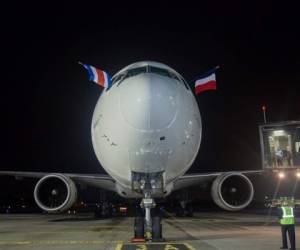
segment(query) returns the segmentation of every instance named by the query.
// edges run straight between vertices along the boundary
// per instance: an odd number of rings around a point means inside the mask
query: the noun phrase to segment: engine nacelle
[[[237,211],[242,209],[249,205],[249,204],[253,199],[254,193],[254,189],[252,183],[249,178],[242,174],[238,173],[230,172],[232,173],[226,173],[219,176],[215,179],[212,185],[211,190],[211,194],[214,201],[219,207],[225,210],[232,211]]]
[[[34,191],[34,198],[38,206],[45,211],[49,213],[58,213],[63,212],[70,208],[75,202],[77,198],[77,189],[75,183],[68,177],[61,174],[49,174],[40,179],[36,185]]]

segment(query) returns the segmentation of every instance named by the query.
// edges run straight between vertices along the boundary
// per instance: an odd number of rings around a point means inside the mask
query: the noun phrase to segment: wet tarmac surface
[[[171,216],[163,219],[163,233],[166,241],[162,243],[145,243],[133,244],[129,242],[133,235],[133,224],[134,218],[130,217],[121,217],[105,219],[94,219],[93,214],[71,215],[20,214],[0,214],[0,249],[41,249],[45,250],[52,249],[102,249],[125,250],[146,250],[159,249],[169,250],[222,249],[226,250],[255,249],[260,249],[269,250],[280,249],[281,243],[281,232],[275,216],[249,213],[238,213],[212,212],[210,213],[197,213],[192,217],[175,217]],[[296,241],[300,241],[300,229],[296,226]],[[299,219],[297,223],[299,226]]]

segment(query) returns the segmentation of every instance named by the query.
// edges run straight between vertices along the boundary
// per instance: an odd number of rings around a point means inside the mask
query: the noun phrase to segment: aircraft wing
[[[108,175],[92,174],[87,174],[65,173],[58,173],[70,178],[75,182],[77,183],[84,184],[92,186],[97,186],[97,187],[112,191],[116,191],[115,185],[115,181]],[[32,172],[12,171],[0,171],[0,176],[13,176],[17,179],[28,178],[39,178],[39,179],[49,174],[53,174],[54,173],[40,172]]]
[[[246,175],[259,174],[263,173],[263,171],[261,170],[250,170],[248,171],[238,171],[222,172],[218,172],[194,174],[187,174],[180,177],[176,180],[174,182],[174,187],[173,191],[191,186],[199,184],[204,182],[208,182],[213,180],[219,176],[220,175],[228,173],[237,173]]]
[[[64,175],[70,178],[75,182],[80,184],[84,184],[101,188],[112,191],[116,192],[115,182],[109,175],[91,174],[62,173],[58,173]],[[211,172],[213,173],[190,174],[184,175],[180,177],[174,181],[174,187],[173,191],[202,183],[212,181],[220,175],[231,172]],[[41,172],[32,172],[10,171],[0,171],[0,175],[13,176],[17,179],[26,178],[41,178],[47,175],[53,173]],[[237,173],[246,174],[244,175],[259,174],[264,171],[256,170],[252,170],[248,171],[231,171]]]

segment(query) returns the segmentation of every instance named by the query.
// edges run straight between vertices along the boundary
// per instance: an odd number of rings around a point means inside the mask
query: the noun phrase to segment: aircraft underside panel
[[[129,154],[130,164],[130,168],[132,172],[153,173],[166,171],[165,170],[168,163],[168,159],[169,155],[168,151],[148,152],[143,152],[138,151],[134,152],[130,152]]]

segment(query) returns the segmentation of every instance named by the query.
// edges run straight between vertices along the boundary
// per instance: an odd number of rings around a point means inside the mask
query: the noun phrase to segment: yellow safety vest
[[[281,221],[280,219],[280,224],[283,225],[291,225],[295,224],[294,214],[293,212],[293,208],[291,207],[287,207],[283,206],[285,207],[281,207],[283,214]]]

